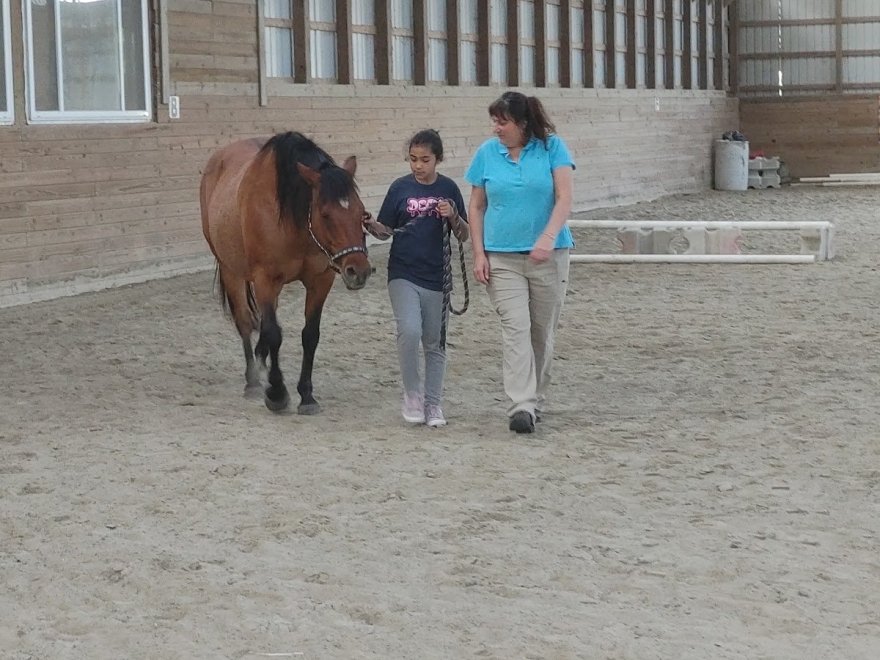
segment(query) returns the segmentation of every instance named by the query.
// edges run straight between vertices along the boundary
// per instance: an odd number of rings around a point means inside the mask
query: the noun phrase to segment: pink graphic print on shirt
[[[440,214],[437,205],[444,199],[436,197],[427,197],[423,198],[409,197],[406,203],[407,211],[412,218],[419,216],[425,216],[434,217],[440,220]]]

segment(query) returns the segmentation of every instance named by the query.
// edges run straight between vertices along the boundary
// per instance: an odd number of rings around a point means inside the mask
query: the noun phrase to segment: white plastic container
[[[738,141],[717,139],[715,143],[714,165],[715,169],[715,189],[729,191],[746,191],[748,187],[749,165],[749,143],[745,141]]]

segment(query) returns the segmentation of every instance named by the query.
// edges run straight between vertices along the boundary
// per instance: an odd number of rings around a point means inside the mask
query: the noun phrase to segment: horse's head
[[[347,159],[342,167],[332,164],[327,164],[316,170],[297,162],[298,172],[311,188],[312,192],[309,220],[309,231],[314,241],[327,256],[333,269],[340,273],[347,289],[361,289],[372,271],[367,255],[363,222],[367,214],[354,181],[356,158],[352,156]]]

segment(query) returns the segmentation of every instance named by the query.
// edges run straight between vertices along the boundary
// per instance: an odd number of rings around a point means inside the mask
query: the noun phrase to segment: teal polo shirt
[[[465,179],[470,185],[485,189],[487,204],[483,225],[484,250],[499,252],[529,252],[535,244],[549,221],[555,201],[552,171],[563,166],[576,167],[564,141],[555,134],[549,137],[546,144],[538,138],[533,138],[524,146],[516,163],[511,159],[507,148],[496,138],[489,139],[480,146],[465,174]],[[555,248],[572,248],[574,244],[570,230],[567,225],[558,233]]]

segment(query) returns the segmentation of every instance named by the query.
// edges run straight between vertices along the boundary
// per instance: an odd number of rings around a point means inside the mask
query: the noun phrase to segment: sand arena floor
[[[273,415],[258,401],[244,400],[240,344],[212,294],[209,272],[0,311],[0,475],[0,657],[18,660],[52,658],[468,658],[783,659],[880,658],[880,359],[878,187],[701,193],[584,214],[590,218],[827,219],[837,224],[835,261],[810,265],[574,265],[558,344],[553,405],[533,436],[515,436],[505,428],[497,321],[480,286],[472,284],[471,310],[451,323],[446,409],[450,426],[437,430],[407,427],[398,416],[399,389],[391,313],[384,284],[386,247],[373,250],[377,274],[360,293],[334,288],[326,308],[314,378],[320,416]],[[295,283],[282,296],[281,319],[286,331],[282,365],[292,387],[298,373],[302,289]],[[748,251],[797,251],[797,239],[769,232],[747,239]],[[613,234],[578,232],[580,251],[601,251]]]

